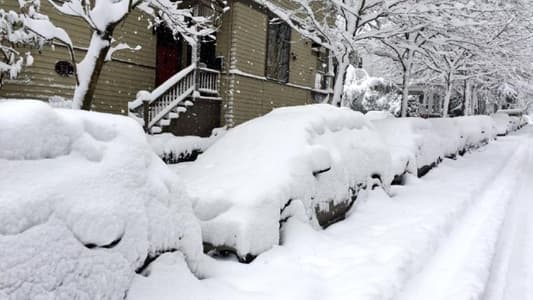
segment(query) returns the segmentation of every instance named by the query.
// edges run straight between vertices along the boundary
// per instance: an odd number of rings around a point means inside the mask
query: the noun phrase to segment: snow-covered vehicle
[[[459,154],[463,153],[466,144],[465,137],[462,135],[456,120],[452,118],[432,118],[428,120],[432,123],[433,132],[439,137],[441,149],[444,151],[444,156],[447,158],[455,159]]]
[[[146,263],[165,251],[182,251],[193,269],[202,250],[200,225],[194,215],[190,201],[176,175],[153,153],[140,126],[130,118],[119,116],[71,110],[55,109],[40,101],[23,100],[19,101],[0,101],[0,230],[0,299],[123,299],[137,271],[142,270]]]
[[[392,159],[392,168],[395,178],[393,183],[399,183],[405,173],[410,173],[421,177],[438,164],[444,155],[444,152],[440,145],[439,137],[434,134],[431,122],[427,120],[419,118],[396,118],[394,119],[373,120],[372,122],[376,129],[385,140],[390,150]]]
[[[393,114],[388,111],[369,111],[365,113],[365,117],[369,120],[371,121],[376,120],[388,119],[395,118]]]
[[[458,125],[462,135],[465,137],[465,151],[478,148],[487,144],[492,140],[496,138],[497,134],[497,130],[495,121],[490,116],[479,115],[475,116],[470,116],[458,117],[454,118]]]
[[[522,117],[521,115],[520,122],[520,126],[518,127],[522,128],[529,124],[529,120],[528,116],[524,115]]]
[[[390,165],[390,155],[386,146],[369,122],[358,112],[322,104],[280,108],[262,117],[249,121],[230,130],[194,162],[185,168],[181,168],[177,171],[183,177],[192,200],[195,213],[201,222],[205,250],[234,253],[242,261],[246,262],[280,242],[280,225],[296,213],[305,216],[315,228],[324,228],[344,218],[360,194],[360,190],[382,184],[386,189],[391,180]]]
[[[508,134],[509,132],[513,131],[513,128],[511,119],[508,114],[499,112],[492,115],[491,116],[494,120],[498,136],[504,136]]]
[[[520,127],[520,120],[521,118],[517,116],[510,116],[511,131],[515,131],[519,129]]]

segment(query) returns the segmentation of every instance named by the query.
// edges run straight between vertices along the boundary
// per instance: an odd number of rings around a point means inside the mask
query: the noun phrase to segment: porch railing
[[[193,64],[174,75],[165,82],[151,92],[145,91],[140,91],[137,95],[137,99],[129,103],[129,111],[139,118],[143,120],[145,131],[150,132],[153,127],[160,124],[161,121],[171,119],[172,114],[176,116],[183,111],[177,108],[187,98],[195,98],[202,94],[218,95],[219,82],[220,72],[206,68],[198,68]]]
[[[198,91],[202,93],[213,94],[217,94],[219,89],[218,85],[219,83],[219,75],[220,75],[219,71],[214,70],[206,68],[198,68],[197,80],[198,84]]]

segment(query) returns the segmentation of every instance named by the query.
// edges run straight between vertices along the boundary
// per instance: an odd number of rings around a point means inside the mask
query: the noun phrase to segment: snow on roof
[[[190,265],[194,267],[196,258],[201,252],[200,228],[179,179],[156,156],[148,145],[142,129],[128,117],[52,108],[43,102],[25,100],[21,101],[0,101],[0,208],[0,271],[11,276],[0,276],[0,293],[18,299],[31,299],[45,294],[52,298],[66,298],[87,297],[93,299],[122,299],[137,268],[141,267],[148,256],[174,249],[183,251]]]
[[[204,241],[216,246],[225,245],[233,248],[241,255],[251,254],[256,255],[268,249],[279,242],[279,228],[280,212],[291,200],[303,202],[309,218],[313,219],[315,209],[321,205],[326,196],[317,194],[317,182],[336,179],[335,184],[326,188],[330,200],[341,202],[349,191],[349,187],[375,173],[381,175],[385,182],[390,182],[389,154],[383,142],[373,131],[373,127],[360,113],[323,104],[280,108],[264,116],[245,123],[229,131],[187,168],[181,169],[189,192],[192,196],[195,213],[201,220]]]

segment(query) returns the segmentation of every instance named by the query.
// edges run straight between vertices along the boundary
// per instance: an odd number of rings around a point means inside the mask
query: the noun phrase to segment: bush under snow
[[[123,299],[136,272],[148,259],[165,251],[182,251],[191,268],[195,269],[197,256],[201,253],[200,226],[193,214],[190,202],[177,178],[152,151],[141,128],[132,120],[126,117],[70,110],[54,109],[42,102],[26,100],[22,101],[0,101],[0,205],[0,299]]]
[[[262,117],[252,120],[229,131],[188,167],[180,169],[192,197],[194,210],[201,222],[204,243],[214,249],[234,252],[243,260],[248,260],[279,243],[280,222],[303,210],[310,222],[316,227],[325,227],[343,218],[357,197],[361,189],[374,184],[380,179],[386,186],[391,180],[390,157],[385,145],[362,114],[348,109],[341,109],[328,105],[319,104],[277,109]]]

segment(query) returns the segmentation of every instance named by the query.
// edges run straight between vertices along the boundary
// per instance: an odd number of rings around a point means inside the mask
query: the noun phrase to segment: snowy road
[[[190,275],[179,257],[165,257],[153,268],[150,277],[137,276],[128,299],[474,299],[533,299],[533,258],[530,254],[533,250],[533,177],[533,128],[529,127],[512,136],[505,137],[480,150],[454,161],[449,159],[422,179],[411,178],[407,185],[394,187],[392,199],[380,191],[373,191],[366,200],[360,202],[348,219],[323,231],[316,231],[297,219],[289,222],[283,234],[283,244],[258,257],[252,264],[246,265],[227,260],[215,260],[207,257],[200,267],[200,273],[204,279],[198,280]]]

